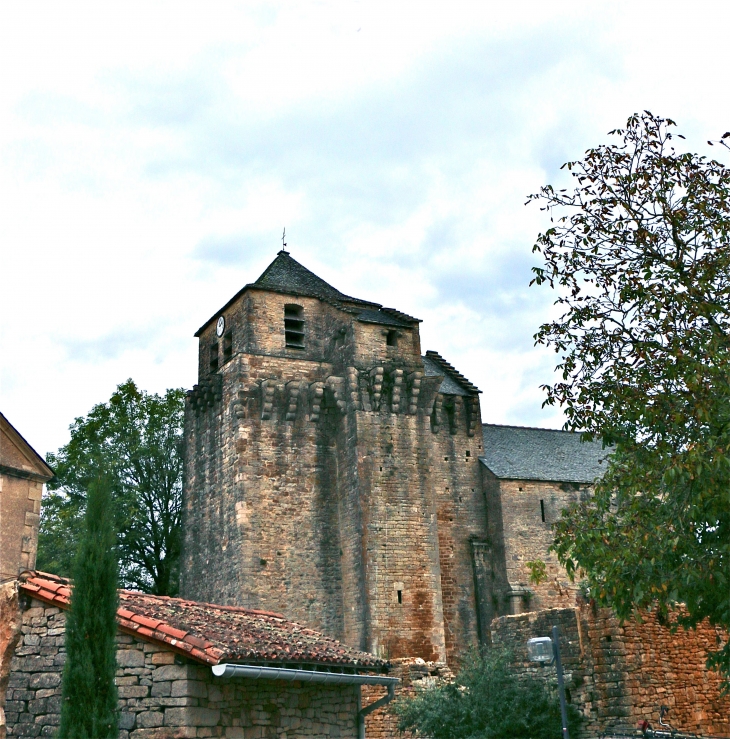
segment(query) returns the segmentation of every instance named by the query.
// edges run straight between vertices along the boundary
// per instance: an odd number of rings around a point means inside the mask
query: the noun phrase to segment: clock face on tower
[[[216,333],[219,338],[223,335],[225,328],[225,320],[223,316],[220,316],[217,322],[216,329]]]

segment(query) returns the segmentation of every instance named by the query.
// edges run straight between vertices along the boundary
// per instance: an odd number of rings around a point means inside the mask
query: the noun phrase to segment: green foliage
[[[111,486],[108,478],[102,475],[89,483],[85,524],[74,567],[74,583],[66,625],[65,638],[67,656],[63,675],[61,721],[59,735],[60,739],[117,739],[117,691],[115,683],[116,657],[117,564],[115,548],[115,537],[111,521]]]
[[[557,693],[549,690],[544,680],[527,676],[519,677],[510,667],[510,654],[501,650],[489,649],[481,655],[473,654],[465,662],[454,683],[420,689],[413,698],[402,697],[393,704],[393,711],[399,716],[399,730],[410,730],[438,739],[553,739],[561,735],[560,705]],[[569,706],[569,731],[575,731],[582,717],[573,706]]]
[[[619,142],[586,151],[584,159],[565,164],[577,184],[573,192],[545,187],[534,196],[551,215],[552,226],[538,237],[534,250],[542,255],[546,265],[535,269],[534,283],[556,289],[562,316],[540,327],[535,342],[552,346],[559,355],[560,382],[545,387],[548,405],[561,405],[567,416],[566,427],[614,446],[609,466],[592,499],[567,509],[555,529],[554,551],[573,577],[581,569],[590,595],[625,618],[637,608],[658,608],[661,617],[684,602],[679,623],[692,627],[704,618],[730,629],[730,216],[730,168],[692,153],[678,153],[672,144],[674,123],[647,113],[629,118],[626,128],[611,132]],[[730,675],[730,646],[711,659]]]
[[[131,379],[117,387],[108,403],[95,405],[86,417],[77,418],[71,427],[71,440],[55,454],[47,454],[47,461],[55,469],[56,475],[43,502],[37,562],[38,568],[66,576],[70,574],[75,546],[83,519],[89,486],[100,464],[107,471],[112,489],[112,507],[118,539],[122,583],[126,586],[161,595],[177,594],[181,537],[181,515],[184,390],[171,388],[163,396],[141,392]]]
[[[525,562],[525,564],[530,572],[529,578],[529,582],[534,585],[537,586],[548,580],[546,565],[544,561],[539,559]]]

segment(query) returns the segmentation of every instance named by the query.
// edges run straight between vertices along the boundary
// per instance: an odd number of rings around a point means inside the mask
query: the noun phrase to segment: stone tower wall
[[[200,381],[190,396],[186,416],[185,536],[182,593],[186,597],[278,611],[364,650],[395,658],[409,656],[441,661],[478,640],[471,540],[486,539],[486,513],[479,475],[479,398],[440,395],[438,377],[425,377],[417,325],[398,329],[395,345],[388,344],[389,326],[359,321],[344,309],[319,300],[250,289],[224,309],[227,336],[216,338],[214,321],[200,332]],[[290,303],[302,306],[305,329],[304,349],[285,347],[284,310]],[[217,366],[211,364],[211,347],[215,347]]]

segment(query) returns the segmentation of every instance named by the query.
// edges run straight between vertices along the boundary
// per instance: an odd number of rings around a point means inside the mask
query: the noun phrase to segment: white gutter
[[[339,684],[362,685],[366,684],[387,686],[388,694],[358,711],[358,739],[365,739],[365,716],[394,699],[396,685],[401,681],[397,678],[380,675],[362,674],[351,674],[298,669],[257,666],[224,663],[211,666],[214,676],[229,678],[233,677]]]
[[[366,684],[389,686],[394,686],[399,682],[398,678],[381,675],[336,673],[302,669],[283,668],[224,663],[212,666],[212,672],[217,677],[243,677],[255,679],[270,679],[309,682],[349,684],[361,685]]]

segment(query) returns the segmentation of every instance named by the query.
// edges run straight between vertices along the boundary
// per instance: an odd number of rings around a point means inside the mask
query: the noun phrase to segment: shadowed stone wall
[[[251,288],[223,310],[226,335],[218,338],[214,320],[200,331],[199,382],[189,396],[186,413],[186,466],[182,592],[184,597],[276,611],[366,651],[388,658],[413,657],[442,662],[480,639],[472,542],[487,540],[486,513],[478,460],[481,450],[479,401],[477,394],[452,395],[439,392],[440,377],[425,376],[417,323],[401,324],[394,340],[391,326],[357,320],[357,313],[318,299],[286,295]],[[304,349],[286,346],[285,308],[297,304],[304,324]]]
[[[642,622],[631,620],[622,624],[606,609],[595,610],[588,605],[577,608],[555,609],[498,618],[492,624],[492,643],[509,647],[515,655],[517,669],[544,677],[551,684],[555,685],[555,667],[529,663],[525,644],[530,637],[550,636],[553,624],[561,628],[561,654],[570,701],[587,717],[582,733],[586,737],[619,729],[635,729],[638,722],[645,719],[658,729],[660,705],[669,707],[668,721],[679,731],[730,737],[730,696],[721,696],[721,679],[718,673],[707,670],[705,666],[707,654],[728,638],[726,633],[704,621],[696,630],[673,632],[669,626],[660,624],[653,613],[643,613]]]

